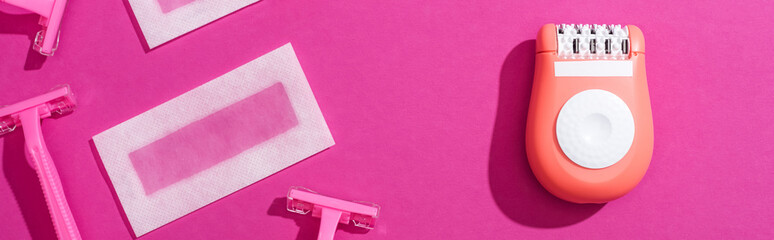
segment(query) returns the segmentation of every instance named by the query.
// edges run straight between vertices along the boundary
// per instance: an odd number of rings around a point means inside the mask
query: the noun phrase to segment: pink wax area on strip
[[[159,5],[160,4],[162,12],[166,14],[167,13],[192,2],[196,0],[158,0]]]
[[[161,189],[198,173],[232,157],[254,146],[281,134],[299,124],[283,84],[277,83],[245,99],[224,108],[200,120],[194,122],[168,135],[129,154],[130,159],[142,183],[145,193],[149,195]]]

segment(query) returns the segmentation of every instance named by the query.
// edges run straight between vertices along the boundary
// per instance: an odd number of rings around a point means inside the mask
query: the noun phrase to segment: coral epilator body
[[[526,138],[526,149],[531,168],[540,183],[550,192],[561,199],[578,203],[603,203],[619,198],[634,188],[643,177],[650,163],[653,147],[653,127],[651,109],[645,73],[644,41],[642,32],[636,26],[604,25],[563,25],[546,24],[539,32],[536,44],[535,74],[527,121]]]

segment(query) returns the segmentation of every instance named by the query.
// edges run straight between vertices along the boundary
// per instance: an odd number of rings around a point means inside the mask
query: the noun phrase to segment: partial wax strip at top
[[[167,13],[186,5],[196,0],[157,0],[160,5],[161,9],[163,13]]]
[[[156,141],[130,153],[129,157],[142,183],[145,193],[149,195],[161,189],[209,168],[263,142],[281,134],[298,125],[298,120],[282,83],[277,83],[255,94],[188,125]]]

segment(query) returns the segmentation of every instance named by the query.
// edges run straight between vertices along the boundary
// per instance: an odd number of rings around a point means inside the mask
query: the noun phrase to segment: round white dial
[[[633,142],[635,129],[632,113],[624,101],[614,94],[608,91],[597,89],[590,89],[578,93],[569,99],[560,110],[556,124],[556,136],[561,149],[570,160],[583,167],[593,169],[599,169],[611,166],[624,157],[629,150]]]

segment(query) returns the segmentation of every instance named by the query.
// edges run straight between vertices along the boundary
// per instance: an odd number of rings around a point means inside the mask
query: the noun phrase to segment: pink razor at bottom
[[[43,139],[40,122],[44,118],[62,116],[71,112],[75,106],[75,100],[68,86],[63,86],[55,89],[47,93],[0,109],[0,135],[13,131],[19,126],[23,126],[23,132],[25,137],[27,158],[29,163],[37,172],[57,235],[59,240],[70,239],[81,239],[63,191],[59,176]]]
[[[287,210],[293,212],[306,215],[310,213],[315,217],[321,217],[320,229],[318,235],[318,240],[332,240],[337,227],[338,223],[346,224],[351,220],[355,226],[372,229],[379,214],[380,208],[378,205],[370,203],[357,203],[324,196],[303,187],[291,187],[287,196]]]

